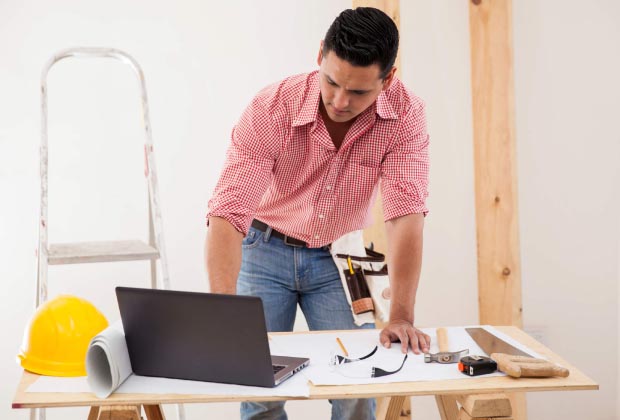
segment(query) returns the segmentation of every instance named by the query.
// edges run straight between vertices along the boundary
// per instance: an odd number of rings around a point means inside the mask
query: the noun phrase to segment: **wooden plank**
[[[58,244],[50,245],[49,249],[48,260],[50,265],[104,262],[148,260],[159,258],[159,253],[157,249],[139,240],[126,240],[122,241],[108,241],[86,242]]]
[[[482,324],[508,324],[522,326],[521,272],[520,268],[515,141],[513,61],[512,34],[512,0],[490,1],[471,0],[470,5],[470,22],[475,161],[476,205],[478,252],[479,317]],[[511,396],[514,400],[515,417],[522,420],[526,417],[525,396]]]
[[[478,268],[479,317],[481,324],[522,326],[522,303],[517,194],[516,147],[514,107],[514,91],[512,29],[512,0],[469,0],[473,119]],[[525,396],[511,396],[514,419],[521,420],[526,418]]]
[[[436,395],[435,399],[437,404],[441,420],[456,420],[458,415],[458,408],[455,396],[451,395]]]
[[[420,395],[467,394],[513,392],[556,391],[597,390],[599,385],[574,366],[538,342],[516,327],[496,327],[508,335],[548,360],[566,367],[572,372],[568,378],[522,378],[518,379],[507,377],[480,377],[464,379],[408,382],[383,384],[339,386],[310,386],[310,399],[364,398],[389,396]],[[39,378],[39,375],[24,371],[12,403],[13,408],[63,407],[78,406],[107,405],[197,403],[280,400],[306,398],[290,398],[270,396],[252,397],[235,395],[177,394],[114,394],[103,400],[96,397],[92,392],[74,393],[38,393],[26,392],[27,388]],[[339,333],[332,331],[315,331],[316,334]],[[271,335],[289,334],[291,333],[271,333]]]
[[[514,102],[512,27],[512,0],[470,0],[470,21],[475,179],[478,263],[479,316],[481,324],[522,326],[521,270],[520,265],[518,217],[517,206],[517,176],[516,172]]]
[[[464,410],[471,416],[475,418],[482,417],[506,417],[512,415],[512,410],[510,400],[505,394],[479,394],[477,395],[461,395],[457,396],[457,400]]]

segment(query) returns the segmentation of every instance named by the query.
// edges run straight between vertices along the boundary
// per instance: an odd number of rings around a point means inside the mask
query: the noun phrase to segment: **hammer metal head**
[[[462,357],[468,355],[469,351],[468,349],[466,349],[456,352],[441,352],[433,354],[427,352],[424,356],[424,360],[426,363],[435,362],[444,364],[453,363],[458,363]]]

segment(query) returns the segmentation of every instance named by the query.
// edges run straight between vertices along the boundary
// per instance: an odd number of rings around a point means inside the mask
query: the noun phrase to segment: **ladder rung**
[[[150,260],[159,258],[159,252],[155,247],[151,246],[140,240],[126,240],[124,241],[111,241],[89,242],[70,243],[50,245],[48,253],[48,264],[52,265],[85,263],[106,262],[143,260]]]

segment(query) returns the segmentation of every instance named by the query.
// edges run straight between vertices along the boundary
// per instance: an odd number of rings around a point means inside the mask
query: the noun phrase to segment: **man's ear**
[[[383,80],[383,85],[382,90],[387,90],[391,85],[394,79],[397,68],[393,66],[386,76]]]
[[[322,62],[323,54],[323,48],[324,42],[325,41],[321,40],[320,45],[320,47],[317,58],[317,64],[320,66]]]

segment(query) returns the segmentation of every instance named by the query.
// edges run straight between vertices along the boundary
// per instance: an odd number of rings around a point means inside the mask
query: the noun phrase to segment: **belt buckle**
[[[296,239],[285,235],[284,238],[284,243],[289,246],[294,247],[303,248],[306,246],[298,243],[289,242],[289,239],[293,240]]]

